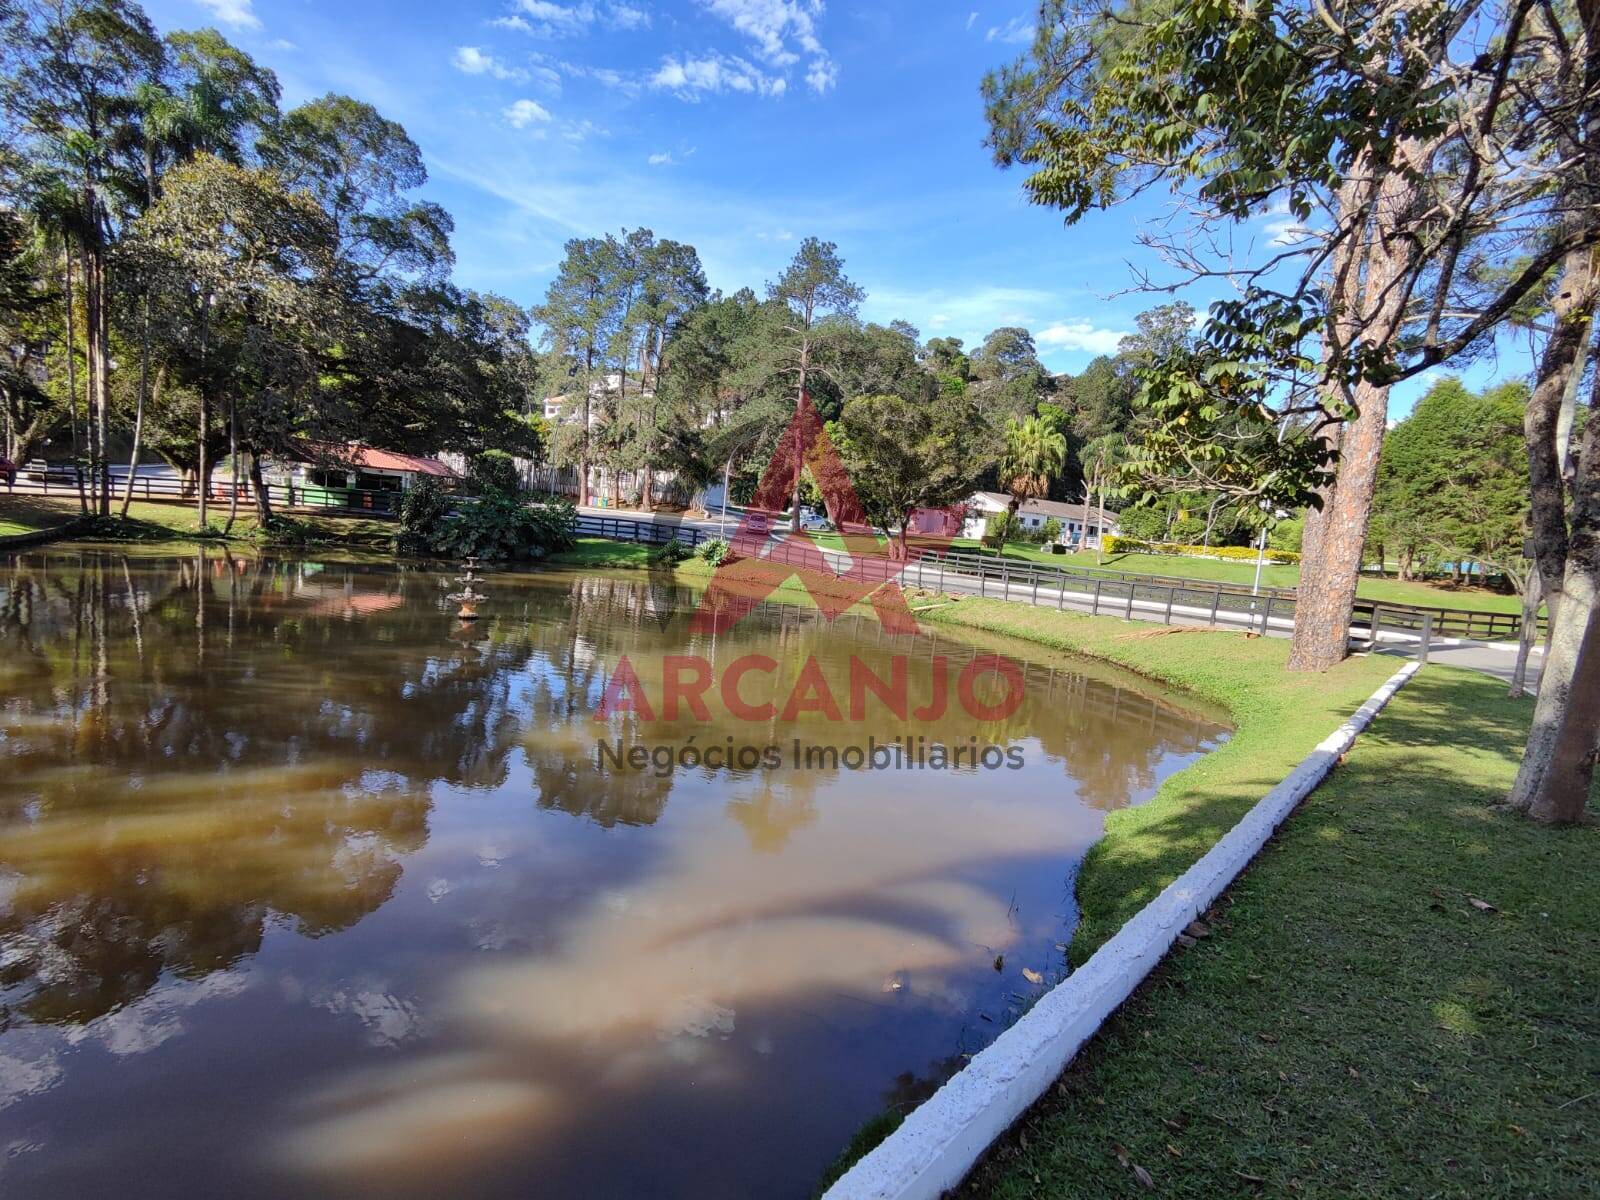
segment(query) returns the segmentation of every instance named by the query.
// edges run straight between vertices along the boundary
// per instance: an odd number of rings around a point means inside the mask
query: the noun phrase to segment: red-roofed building
[[[291,460],[277,462],[270,474],[270,482],[289,487],[296,502],[318,507],[335,506],[388,509],[393,505],[384,503],[381,493],[404,493],[426,476],[450,484],[461,478],[455,470],[437,458],[352,444],[344,446],[306,442]]]

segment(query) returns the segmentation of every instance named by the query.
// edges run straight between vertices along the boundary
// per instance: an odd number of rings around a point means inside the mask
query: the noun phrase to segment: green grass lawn
[[[78,515],[75,499],[70,509],[51,498],[26,495],[7,494],[4,488],[0,486],[0,537],[8,537],[38,532],[64,524]]]
[[[1101,567],[1118,571],[1170,576],[1251,587],[1255,578],[1255,561],[1222,560],[1140,553],[1108,554],[1099,559],[1092,550],[1056,555],[1039,545],[1008,542],[1003,552],[1010,557],[1061,567]],[[1494,612],[1519,613],[1519,598],[1480,587],[1459,587],[1386,578],[1363,577],[1357,590],[1360,598],[1384,602]],[[1280,588],[1297,587],[1300,567],[1296,564],[1267,564],[1263,567],[1261,581],[1264,586]],[[838,533],[815,533],[817,543],[832,549],[843,548]],[[952,545],[959,551],[988,553],[976,542],[959,539]]]
[[[219,535],[227,519],[227,503],[213,505],[208,512],[208,531],[203,533],[193,504],[133,501],[126,523],[115,514],[120,513],[120,499],[113,501],[111,522],[86,531],[84,537],[98,539],[108,537],[132,540],[185,540]],[[295,514],[276,535],[294,541],[372,546],[387,545],[394,532],[394,523],[374,519],[338,516],[302,516]],[[46,528],[78,518],[80,509],[76,496],[51,497],[6,495],[0,490],[0,535],[19,531],[6,528],[11,523],[35,522],[26,528]],[[253,509],[242,504],[230,538],[240,541],[264,541]]]
[[[1588,1195],[1600,1173],[1600,1140],[1594,1133],[1600,1078],[1600,825],[1552,831],[1491,809],[1513,778],[1530,711],[1492,680],[1430,666],[1399,696],[1208,916],[1213,935],[1175,953],[1107,1025],[1042,1102],[993,1151],[958,1194],[975,1197],[1131,1196],[1144,1191],[1132,1168],[1147,1171],[1157,1195],[1189,1197],[1228,1195],[1524,1197]]]

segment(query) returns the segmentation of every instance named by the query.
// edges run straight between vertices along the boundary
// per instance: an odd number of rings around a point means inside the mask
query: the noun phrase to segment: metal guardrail
[[[1293,625],[1296,589],[1263,588],[1257,593],[1234,585],[1096,567],[1062,567],[988,554],[912,547],[911,561],[903,564],[873,555],[851,565],[851,576],[864,582],[883,582],[892,579],[931,589],[1013,599],[1170,624],[1203,624],[1263,631]],[[1446,637],[1487,640],[1515,639],[1521,628],[1521,615],[1358,600],[1354,607],[1354,630],[1363,640],[1374,641],[1387,632],[1425,640]],[[676,540],[692,549],[720,535],[700,526],[584,514],[578,521],[578,533],[616,540],[659,545]],[[815,564],[815,549],[778,542],[763,546],[762,557],[797,567]],[[849,560],[838,551],[823,551],[831,566],[842,566]]]

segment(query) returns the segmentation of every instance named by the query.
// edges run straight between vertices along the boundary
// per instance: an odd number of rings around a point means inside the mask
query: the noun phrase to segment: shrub
[[[499,494],[514,495],[520,490],[521,481],[511,456],[502,451],[487,451],[473,457],[468,466],[468,481],[473,491],[483,496]]]
[[[476,500],[453,502],[430,480],[423,480],[407,494],[401,508],[401,527],[395,547],[402,552],[455,558],[476,557],[486,560],[537,559],[573,545],[576,531],[576,509],[566,501],[527,505],[509,493],[495,492]]]
[[[1207,547],[1189,544],[1161,543],[1123,536],[1112,535],[1104,540],[1107,553],[1148,553],[1181,556],[1208,557],[1225,560],[1255,561],[1258,552],[1254,546],[1217,546]],[[1270,548],[1265,553],[1266,562],[1285,564],[1299,563],[1301,555],[1293,552]]]
[[[1274,549],[1298,554],[1302,548],[1304,525],[1304,517],[1294,517],[1279,522],[1269,535],[1269,546]]]
[[[663,565],[675,565],[691,557],[692,553],[691,549],[674,536],[669,541],[653,550],[650,556],[651,562]]]
[[[719,565],[729,557],[730,551],[730,544],[725,538],[715,538],[701,544],[696,552],[701,559],[713,566]]]
[[[1015,516],[1005,512],[991,513],[986,519],[983,540],[985,544],[993,546],[1020,539],[1020,526]]]
[[[1059,540],[1062,529],[1061,521],[1057,518],[1051,517],[1044,522],[1041,530],[1042,536],[1041,540],[1045,543],[1053,543]]]
[[[435,543],[441,538],[452,515],[452,504],[435,479],[423,476],[403,497],[400,509],[398,531],[395,538],[395,547],[398,552],[410,554],[427,554],[435,552]]]

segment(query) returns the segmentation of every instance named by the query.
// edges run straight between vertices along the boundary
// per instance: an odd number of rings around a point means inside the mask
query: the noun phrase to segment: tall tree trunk
[[[798,534],[801,527],[800,509],[801,505],[803,466],[805,449],[800,440],[799,414],[808,397],[807,392],[810,342],[808,333],[802,333],[799,364],[799,375],[796,402],[796,422],[794,427],[793,450],[795,457],[791,505],[791,533]],[[808,304],[805,316],[806,329],[810,330],[811,310]]]
[[[223,529],[223,537],[229,536],[237,518],[240,483],[239,454],[237,430],[237,405],[235,392],[230,391],[228,422],[229,456],[230,460],[230,500],[228,516]]]
[[[1097,489],[1099,502],[1099,510],[1096,540],[1097,552],[1097,564],[1102,563],[1105,548],[1106,536],[1106,478],[1101,478]]]
[[[1591,394],[1589,417],[1574,477],[1571,528],[1559,599],[1549,610],[1550,637],[1528,742],[1509,799],[1510,805],[1537,819],[1554,822],[1580,819],[1594,767],[1596,690],[1600,690],[1600,664],[1594,662],[1600,610],[1600,385]],[[1542,459],[1554,460],[1553,446],[1544,446],[1537,452]],[[1530,441],[1530,461],[1537,453]],[[1556,404],[1562,389],[1555,388]]]
[[[1335,436],[1339,457],[1336,479],[1321,493],[1323,504],[1308,511],[1288,668],[1292,671],[1326,671],[1347,657],[1350,629],[1387,416],[1388,387],[1359,382],[1350,396],[1357,415],[1342,425]],[[1415,186],[1407,173],[1390,169],[1379,182],[1368,234],[1352,251],[1364,260],[1364,273],[1353,258],[1336,267],[1334,319],[1342,351],[1348,354],[1356,337],[1377,341],[1399,330],[1404,295],[1397,283],[1409,266],[1415,244],[1390,236],[1400,216],[1414,202]],[[1368,183],[1357,180],[1340,199],[1341,210],[1351,213]],[[1329,384],[1336,400],[1344,399],[1336,384]],[[1362,169],[1374,170],[1369,159]]]
[[[1600,754],[1600,609],[1591,608],[1567,707],[1558,729],[1544,786],[1527,811],[1532,818],[1549,823],[1575,823],[1583,819]]]
[[[198,519],[202,533],[208,525],[208,498],[211,470],[207,445],[209,430],[209,409],[206,385],[202,384],[198,391],[199,400],[198,429],[199,435],[198,458]]]
[[[63,284],[65,307],[66,362],[68,381],[69,414],[74,476],[77,486],[81,515],[88,515],[89,508],[79,464],[77,405],[77,381],[75,355],[76,329],[70,243],[63,238]]]
[[[1528,576],[1522,587],[1521,622],[1517,652],[1508,694],[1512,698],[1521,698],[1526,692],[1527,667],[1533,646],[1537,639],[1538,615],[1542,600],[1542,577],[1535,567],[1528,572]]]
[[[143,424],[148,388],[150,337],[150,301],[147,293],[143,298],[139,377],[132,447],[119,516],[126,521],[131,503],[135,477],[141,457]]]
[[[255,495],[258,519],[264,530],[271,521],[273,515],[270,496],[263,475],[259,453],[253,448],[250,453],[250,482]]]
[[[108,266],[104,252],[98,246],[94,254],[96,288],[98,295],[96,319],[96,338],[99,362],[96,377],[96,406],[98,415],[96,452],[99,480],[99,515],[109,518],[111,503],[111,485],[109,459],[110,382],[111,365],[110,354],[110,320]]]

